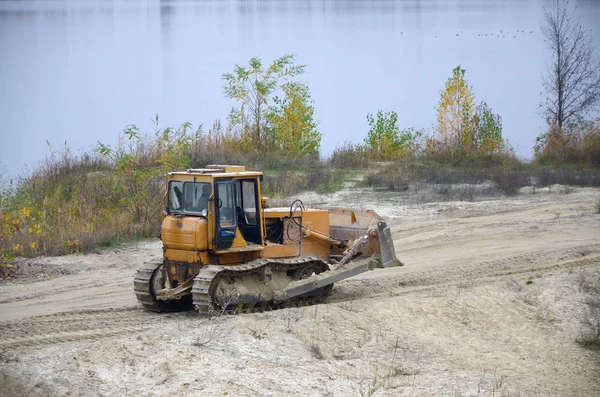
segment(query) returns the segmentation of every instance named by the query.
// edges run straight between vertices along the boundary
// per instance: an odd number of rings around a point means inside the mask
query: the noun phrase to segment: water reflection
[[[545,69],[546,55],[539,27],[545,1],[487,0],[453,1],[442,0],[382,1],[212,1],[208,0],[84,1],[0,1],[0,117],[2,121],[0,159],[14,176],[18,164],[35,162],[47,154],[46,139],[56,146],[67,140],[74,149],[88,148],[99,140],[113,144],[123,126],[133,123],[149,131],[152,117],[158,112],[164,125],[175,125],[188,120],[210,126],[215,119],[225,119],[233,103],[223,97],[221,74],[257,55],[268,61],[287,53],[297,53],[299,62],[310,65],[302,79],[309,84],[316,104],[325,154],[344,140],[359,142],[367,132],[366,113],[379,110],[397,110],[402,126],[430,128],[435,122],[435,108],[440,90],[456,65],[463,65],[480,102],[484,100],[503,117],[505,135],[517,144],[521,154],[529,155],[543,121],[535,112],[540,102],[541,76]],[[600,2],[577,2],[584,23],[592,28],[600,18]]]

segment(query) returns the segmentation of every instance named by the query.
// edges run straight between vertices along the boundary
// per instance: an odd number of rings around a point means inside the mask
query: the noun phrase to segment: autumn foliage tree
[[[321,136],[317,129],[317,123],[314,118],[314,108],[308,87],[300,83],[289,82],[283,85],[282,89],[284,93],[283,97],[276,96],[273,100],[275,105],[270,107],[267,116],[269,132],[269,144],[273,150],[280,151],[292,156],[313,155],[319,155]]]
[[[440,99],[437,109],[437,131],[444,146],[456,146],[460,145],[464,142],[468,144],[469,130],[469,121],[474,109],[474,93],[465,78],[465,70],[458,66],[453,71],[453,75],[447,81],[444,89],[440,94]]]
[[[429,139],[427,143],[427,150],[431,152],[444,153],[449,153],[452,161],[459,161],[465,159],[489,158],[503,150],[502,125],[500,116],[494,113],[484,101],[475,107],[475,95],[472,88],[467,82],[465,76],[465,70],[458,66],[453,71],[453,75],[447,81],[444,89],[440,93],[440,99],[437,109],[437,123],[436,131],[437,135]]]

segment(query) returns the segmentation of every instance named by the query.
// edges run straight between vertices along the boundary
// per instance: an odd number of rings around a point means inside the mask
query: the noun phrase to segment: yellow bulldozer
[[[210,165],[205,168],[168,173],[161,236],[163,247],[163,259],[138,269],[134,282],[134,291],[139,302],[147,309],[158,312],[183,310],[193,308],[201,313],[212,314],[235,311],[244,312],[273,309],[292,304],[309,304],[322,301],[332,292],[333,283],[378,267],[391,267],[403,265],[396,257],[389,228],[383,219],[373,211],[354,211],[346,209],[306,209],[301,201],[295,200],[289,208],[270,208],[261,193],[262,172],[246,171],[244,166]]]

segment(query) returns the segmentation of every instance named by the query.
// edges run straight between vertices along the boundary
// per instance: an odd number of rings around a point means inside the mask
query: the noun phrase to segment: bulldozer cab
[[[210,248],[214,251],[220,251],[252,245],[263,245],[264,241],[263,235],[262,212],[260,196],[260,181],[263,173],[245,171],[245,167],[239,166],[209,166],[203,169],[190,169],[183,172],[173,172],[168,174],[167,198],[166,202],[165,215],[181,219],[190,217],[204,217],[207,221],[207,235]]]

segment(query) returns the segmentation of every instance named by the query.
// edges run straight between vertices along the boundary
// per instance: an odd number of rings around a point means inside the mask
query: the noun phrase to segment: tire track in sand
[[[434,290],[443,288],[458,287],[464,288],[499,281],[516,276],[549,272],[557,270],[600,264],[599,245],[589,245],[553,251],[531,253],[494,260],[456,265],[449,267],[441,267],[408,273],[402,273],[403,268],[387,269],[383,271],[376,270],[363,278],[346,280],[338,284],[329,300],[333,303],[366,298],[389,297]],[[589,251],[591,254],[581,254]]]
[[[154,316],[144,318],[142,314],[149,315],[140,308],[131,308],[100,310],[87,310],[76,312],[68,312],[32,317],[23,320],[0,323],[0,348],[11,348],[25,346],[33,346],[43,344],[67,342],[105,337],[130,332],[138,332],[151,327]]]

